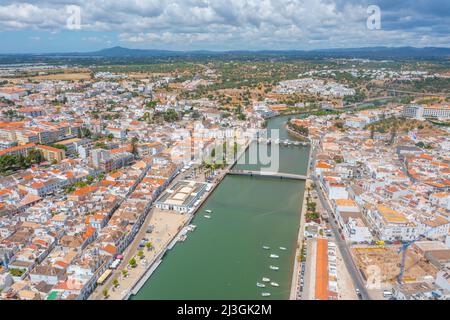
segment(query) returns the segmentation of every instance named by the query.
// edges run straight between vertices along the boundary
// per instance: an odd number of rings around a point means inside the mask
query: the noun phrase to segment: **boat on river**
[[[272,270],[276,270],[275,271],[280,269],[278,268],[280,267],[276,266],[270,265],[270,269]]]
[[[279,258],[279,256],[275,254],[271,254],[270,257],[271,258],[275,258],[275,259]]]

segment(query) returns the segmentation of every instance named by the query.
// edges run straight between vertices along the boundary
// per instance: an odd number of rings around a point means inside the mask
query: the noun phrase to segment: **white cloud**
[[[392,7],[387,3],[381,6],[382,14],[388,21],[382,24],[385,29],[374,31],[366,30],[367,3],[363,4],[359,1],[329,0],[107,0],[27,0],[21,3],[6,0],[0,7],[0,31],[6,31],[22,29],[57,31],[66,29],[67,12],[66,5],[78,5],[82,8],[81,17],[82,31],[93,32],[101,32],[112,31],[118,35],[118,40],[126,44],[180,49],[199,48],[237,49],[242,48],[275,48],[279,49],[319,47],[344,47],[378,45],[415,45],[417,40],[424,45],[448,43],[449,37],[445,30],[449,25],[448,16],[442,16],[442,12],[427,12],[428,26],[428,31],[416,25],[420,18],[420,7],[415,11],[413,2],[405,0],[407,12],[403,13],[398,7],[398,3]],[[439,28],[433,26],[433,20]]]

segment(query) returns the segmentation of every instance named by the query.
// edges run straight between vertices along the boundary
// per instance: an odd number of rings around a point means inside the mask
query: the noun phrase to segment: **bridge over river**
[[[228,174],[233,175],[237,175],[256,176],[260,176],[273,177],[282,179],[307,180],[307,176],[305,175],[294,174],[278,172],[265,171],[263,170],[259,171],[245,170],[231,169],[228,173]]]

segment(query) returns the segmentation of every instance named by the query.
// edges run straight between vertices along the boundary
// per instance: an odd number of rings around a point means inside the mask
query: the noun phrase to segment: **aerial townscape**
[[[370,47],[357,49],[218,51],[152,50],[111,46],[106,49],[18,54],[0,51],[0,300],[256,300],[260,301],[283,300],[450,300],[450,47]]]

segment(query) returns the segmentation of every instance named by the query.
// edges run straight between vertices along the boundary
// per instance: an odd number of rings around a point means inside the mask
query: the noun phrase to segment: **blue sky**
[[[375,46],[450,46],[450,0],[444,0],[292,0],[83,0],[32,0],[18,1],[0,0],[0,53],[85,52],[118,45],[133,48],[181,50],[292,49],[306,49]],[[381,15],[381,29],[369,30],[366,23],[370,13],[366,12],[369,5],[378,5]],[[67,6],[77,6],[80,10],[80,29],[71,30],[68,26],[73,26],[73,12]]]

